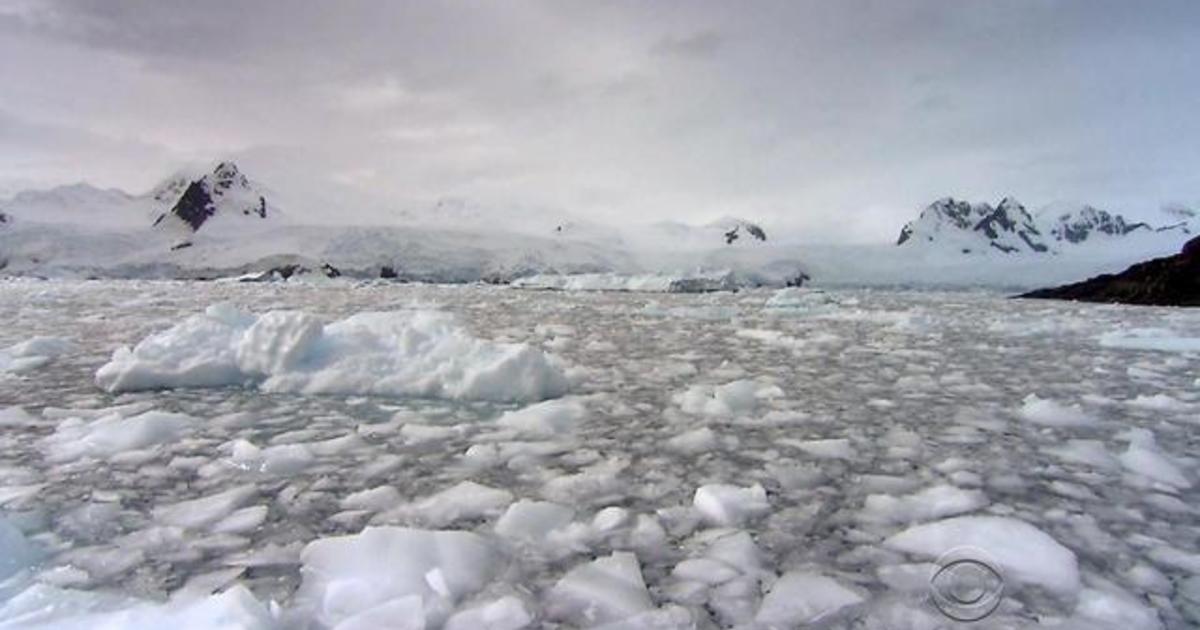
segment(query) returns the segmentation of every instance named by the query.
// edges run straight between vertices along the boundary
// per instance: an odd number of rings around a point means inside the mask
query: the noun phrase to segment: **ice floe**
[[[1052,400],[1039,398],[1035,393],[1026,396],[1021,407],[1018,412],[1019,416],[1030,422],[1046,426],[1059,427],[1085,426],[1097,422],[1094,418],[1083,411],[1079,405],[1066,405]]]
[[[354,620],[348,627],[379,627],[374,624],[400,619],[419,621],[435,627],[445,621],[461,599],[480,590],[494,577],[498,559],[494,547],[485,539],[471,532],[421,530],[391,527],[368,527],[358,534],[317,540],[307,545],[301,555],[302,582],[296,596],[299,607],[311,610],[315,619],[330,628]]]
[[[991,516],[961,516],[914,526],[888,538],[883,543],[885,547],[927,559],[936,559],[959,548],[977,548],[985,553],[984,560],[994,560],[1011,586],[1026,585],[1042,587],[1051,592],[1069,599],[1077,595],[1081,585],[1078,561],[1075,553],[1044,532],[1024,521],[1015,518]]]
[[[177,387],[256,386],[263,391],[320,394],[365,394],[507,401],[533,401],[561,396],[569,385],[562,366],[552,357],[526,344],[488,342],[471,336],[447,313],[424,311],[361,313],[328,325],[303,312],[275,311],[256,316],[225,305],[215,305],[165,331],[151,335],[132,348],[122,347],[96,372],[96,384],[111,392]]]
[[[46,365],[55,359],[72,351],[75,346],[68,340],[57,337],[38,336],[5,348],[0,348],[0,374],[6,373],[23,373],[35,370]]]

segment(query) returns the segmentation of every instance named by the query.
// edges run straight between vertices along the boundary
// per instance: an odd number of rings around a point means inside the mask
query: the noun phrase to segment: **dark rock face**
[[[198,230],[215,212],[213,201],[200,180],[190,183],[184,193],[168,213],[159,216],[153,225],[159,225],[169,215],[174,215],[189,225],[193,231]]]
[[[379,277],[382,279],[398,279],[398,274],[392,266],[386,265],[380,268],[380,272]]]
[[[332,278],[336,278],[342,276],[342,272],[331,264],[329,263],[323,263],[321,266],[321,270],[323,274],[327,277]]]
[[[1186,242],[1180,254],[1139,263],[1118,274],[1105,274],[1078,283],[1033,291],[1019,296],[1025,298],[1061,299],[1093,302],[1177,306],[1200,306],[1200,236]]]
[[[732,244],[740,238],[740,232],[743,228],[755,239],[761,241],[766,241],[767,239],[765,232],[761,227],[755,224],[747,222],[740,222],[731,229],[724,232],[725,243],[728,245]]]
[[[788,287],[801,287],[812,278],[809,275],[803,272],[797,272],[797,274],[786,281],[785,285]]]
[[[1,212],[0,213],[0,224],[3,224],[8,222],[8,217],[5,213]]]
[[[188,182],[185,178],[176,178],[164,183],[153,196],[158,201],[176,200],[170,209],[154,221],[155,227],[161,224],[172,215],[184,222],[195,233],[219,210],[223,213],[239,213],[245,216],[267,217],[268,209],[265,197],[256,193],[248,179],[230,162],[222,162],[210,173],[197,180]]]

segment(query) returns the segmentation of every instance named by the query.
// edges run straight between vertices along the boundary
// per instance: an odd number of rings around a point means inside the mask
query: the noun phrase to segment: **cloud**
[[[658,3],[560,1],[396,3],[262,0],[258,2],[23,0],[0,10],[0,56],[14,62],[0,65],[0,109],[25,127],[0,177],[0,190],[21,182],[89,179],[136,189],[184,161],[232,156],[247,160],[253,175],[297,199],[324,198],[308,212],[338,217],[336,197],[354,195],[354,206],[386,209],[451,195],[483,205],[552,207],[598,220],[706,220],[728,214],[748,216],[813,239],[893,240],[895,230],[923,204],[946,194],[989,200],[1011,193],[1033,205],[1066,197],[1124,210],[1155,209],[1165,200],[1200,198],[1199,86],[1186,79],[1200,63],[1200,5],[1186,0],[1162,0],[1150,8],[1114,0],[1064,0],[1052,3],[852,0]]]
[[[681,37],[667,36],[656,42],[651,49],[651,53],[668,56],[693,57],[699,58],[709,57],[715,54],[723,43],[723,39],[719,33],[713,30],[705,30]]]

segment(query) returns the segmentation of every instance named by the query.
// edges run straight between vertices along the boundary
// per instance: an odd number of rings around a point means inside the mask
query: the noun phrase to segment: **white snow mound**
[[[315,394],[357,394],[525,402],[562,396],[569,386],[563,368],[557,358],[525,344],[491,342],[472,337],[451,314],[434,311],[366,312],[327,325],[306,312],[274,311],[256,316],[220,303],[138,343],[134,348],[122,347],[96,373],[96,384],[110,392],[180,387],[255,386],[264,391]]]

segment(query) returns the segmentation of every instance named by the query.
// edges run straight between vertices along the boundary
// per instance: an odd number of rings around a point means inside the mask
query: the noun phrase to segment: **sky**
[[[510,212],[551,211],[612,224],[664,220],[696,222],[737,215],[815,242],[889,241],[926,204],[945,195],[992,202],[1011,194],[1034,209],[1055,202],[1083,201],[1144,218],[1165,203],[1200,204],[1200,3],[1193,0],[850,0],[759,2],[532,1],[114,0],[4,0],[0,13],[0,193],[81,181],[140,193],[185,165],[233,159],[252,177],[280,194],[291,214],[326,223],[362,216],[386,222],[396,209],[422,207],[449,198]]]

